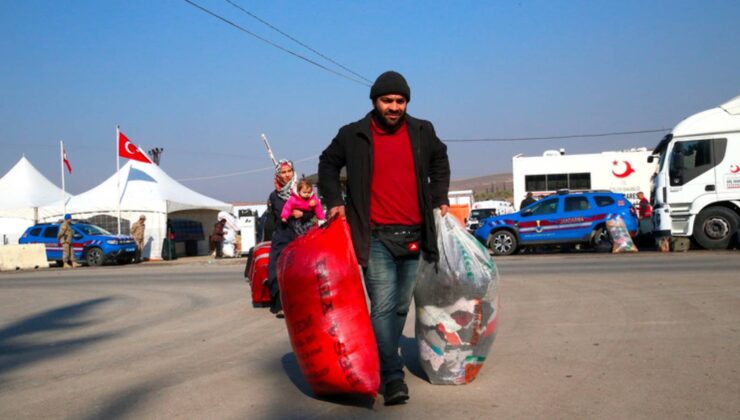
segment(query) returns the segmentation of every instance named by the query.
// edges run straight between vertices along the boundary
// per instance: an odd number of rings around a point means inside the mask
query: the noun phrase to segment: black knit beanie
[[[387,71],[379,76],[371,88],[370,93],[370,98],[373,100],[380,96],[391,94],[399,94],[405,97],[410,102],[410,89],[404,77],[400,73],[393,71]]]

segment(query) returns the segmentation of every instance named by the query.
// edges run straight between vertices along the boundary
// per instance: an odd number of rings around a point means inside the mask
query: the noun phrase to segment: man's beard
[[[384,131],[390,133],[395,133],[402,124],[405,119],[405,112],[401,113],[399,118],[394,122],[388,121],[385,116],[381,114],[381,112],[374,108],[373,113],[373,117],[380,128]]]

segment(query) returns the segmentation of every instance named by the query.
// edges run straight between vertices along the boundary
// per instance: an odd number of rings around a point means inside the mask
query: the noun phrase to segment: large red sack
[[[375,397],[379,386],[379,359],[364,292],[360,271],[353,248],[348,224],[345,219],[336,218],[322,227],[313,229],[296,239],[284,249],[278,262],[278,279],[286,322],[292,346],[303,374],[316,396],[343,394],[363,394]]]

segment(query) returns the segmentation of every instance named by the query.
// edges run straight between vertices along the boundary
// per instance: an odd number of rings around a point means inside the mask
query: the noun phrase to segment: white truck
[[[267,204],[234,204],[234,213],[237,215],[238,223],[241,233],[241,249],[237,251],[243,256],[248,254],[250,249],[256,245],[257,224],[257,220],[267,209]]]
[[[654,154],[660,164],[652,180],[653,188],[652,192],[654,205],[653,218],[657,235],[670,233],[673,237],[692,237],[699,246],[708,249],[724,249],[728,247],[737,233],[740,222],[740,95],[717,107],[693,115],[680,122],[655,148]]]
[[[655,172],[656,164],[647,161],[653,153],[644,147],[630,150],[566,155],[564,149],[545,151],[542,156],[524,156],[520,154],[513,157],[512,164],[514,206],[520,211],[520,203],[530,191],[536,199],[565,189],[572,191],[605,190],[624,194],[634,204],[638,204],[637,193],[641,191],[648,197],[650,189],[650,178]]]

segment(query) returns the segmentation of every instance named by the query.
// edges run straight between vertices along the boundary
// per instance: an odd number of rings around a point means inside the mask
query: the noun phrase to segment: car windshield
[[[557,210],[559,198],[552,198],[550,199],[543,200],[532,205],[526,209],[527,214],[532,215],[543,215],[555,213]]]
[[[113,234],[97,226],[93,225],[84,224],[75,225],[75,227],[82,232],[87,235],[109,236]]]
[[[495,216],[497,212],[493,209],[476,209],[471,212],[471,217],[475,219],[488,218],[486,217]]]
[[[672,139],[672,134],[669,134],[664,137],[654,149],[652,153],[659,156],[659,163],[658,167],[655,171],[659,171],[663,168],[666,158],[666,152],[669,144]]]

